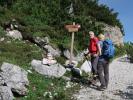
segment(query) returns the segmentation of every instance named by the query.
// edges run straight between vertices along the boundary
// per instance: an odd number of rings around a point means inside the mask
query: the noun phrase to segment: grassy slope
[[[71,98],[71,96],[76,89],[73,87],[69,89],[64,90],[66,85],[66,81],[62,80],[64,79],[48,78],[37,73],[32,70],[31,67],[30,63],[32,60],[33,59],[41,59],[42,50],[40,49],[35,45],[28,42],[21,41],[17,40],[14,40],[7,38],[2,42],[0,42],[0,64],[2,64],[2,62],[6,62],[18,65],[26,70],[30,70],[34,73],[29,73],[28,76],[28,78],[30,82],[30,84],[28,88],[29,92],[27,96],[23,97],[18,97],[15,99],[20,100],[50,100],[49,96],[44,96],[44,93],[47,92],[51,92],[53,97],[51,99],[56,100],[70,100]]]

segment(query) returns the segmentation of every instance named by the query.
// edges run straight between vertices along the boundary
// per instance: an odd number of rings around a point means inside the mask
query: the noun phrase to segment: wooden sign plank
[[[66,25],[65,27],[68,31],[69,32],[78,32],[78,30],[80,27],[80,25],[78,24],[76,25]]]

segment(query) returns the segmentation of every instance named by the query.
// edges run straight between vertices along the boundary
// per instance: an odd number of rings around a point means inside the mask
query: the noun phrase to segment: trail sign
[[[69,32],[78,32],[78,30],[80,27],[80,25],[78,23],[76,26],[74,22],[73,25],[66,25],[65,27],[68,31]]]
[[[71,46],[70,59],[69,64],[72,64],[72,58],[73,60],[72,56],[73,54],[73,50],[74,38],[74,32],[78,32],[78,31],[81,26],[78,24],[76,26],[74,21],[72,25],[65,25],[65,28],[69,31],[67,32],[72,32],[72,35]]]

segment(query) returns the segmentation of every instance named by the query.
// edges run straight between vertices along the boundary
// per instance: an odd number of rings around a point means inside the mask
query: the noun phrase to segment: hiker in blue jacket
[[[98,37],[100,41],[99,42],[101,48],[99,54],[100,54],[97,68],[98,68],[98,76],[101,84],[98,88],[98,90],[104,91],[102,90],[104,90],[108,87],[109,79],[109,67],[110,57],[111,59],[114,55],[114,47],[112,41],[109,39],[105,40],[105,38],[103,34],[100,34]]]

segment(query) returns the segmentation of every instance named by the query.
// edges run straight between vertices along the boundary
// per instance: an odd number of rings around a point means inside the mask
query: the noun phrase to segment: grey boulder
[[[0,86],[0,100],[13,100],[14,97],[12,93],[10,88],[6,86]]]
[[[70,59],[70,52],[67,48],[66,51],[65,49],[63,53],[64,55],[67,59]],[[72,57],[74,60],[74,55],[72,53]]]
[[[7,31],[7,34],[6,35],[15,39],[22,39],[23,38],[21,32],[17,30],[10,30],[12,31]]]
[[[43,75],[46,75],[50,77],[57,77],[58,78],[64,75],[66,71],[66,69],[62,66],[59,64],[55,64],[50,66],[46,65],[44,65],[43,66],[42,61],[38,60],[32,60],[31,65],[32,66],[34,70]]]
[[[81,52],[79,53],[78,53],[76,57],[75,56],[74,60],[79,62],[84,60],[84,54],[85,53]]]
[[[4,80],[1,76],[1,73],[0,75],[0,86],[4,85]]]
[[[26,95],[28,91],[26,87],[27,85],[28,87],[29,83],[27,76],[28,73],[23,69],[18,66],[8,63],[6,63],[4,62],[1,67],[1,73],[0,73],[2,78],[4,79],[4,83],[9,87],[10,87],[12,91],[18,93],[20,95]]]
[[[34,40],[36,43],[42,47],[46,45],[47,44],[49,44],[49,38],[47,37],[39,38],[41,37],[36,37]]]
[[[47,50],[48,52],[54,56],[59,57],[61,55],[61,51],[59,49],[55,49],[51,46],[49,45],[45,45],[43,48]]]

